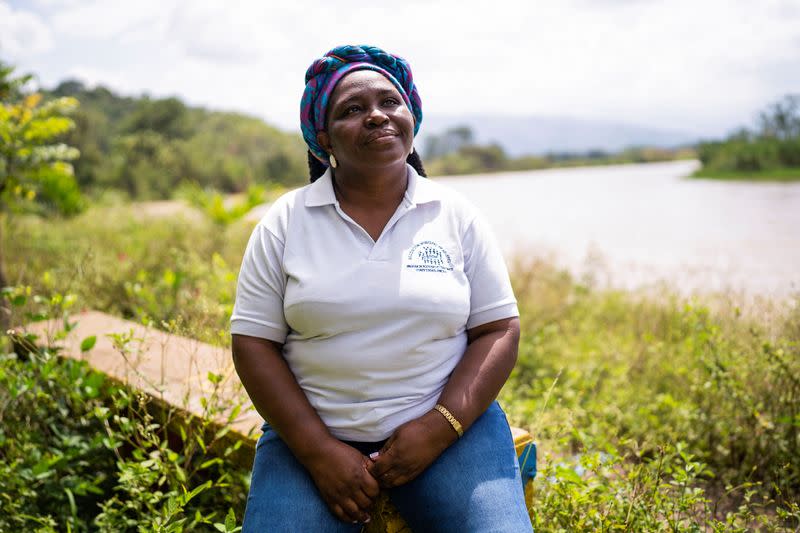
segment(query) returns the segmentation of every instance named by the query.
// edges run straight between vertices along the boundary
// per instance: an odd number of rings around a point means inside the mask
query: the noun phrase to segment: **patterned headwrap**
[[[422,120],[421,101],[413,79],[409,64],[403,59],[388,53],[377,47],[365,45],[358,46],[347,45],[334,48],[325,54],[322,58],[315,60],[305,73],[306,86],[301,101],[301,127],[304,138],[312,154],[324,164],[328,166],[328,154],[317,141],[317,133],[325,129],[326,114],[330,98],[337,83],[347,74],[353,71],[367,69],[379,72],[391,81],[397,89],[415,118],[414,134],[418,133]]]

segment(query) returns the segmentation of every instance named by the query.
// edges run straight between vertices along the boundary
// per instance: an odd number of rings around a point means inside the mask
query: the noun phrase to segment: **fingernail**
[[[369,456],[370,459],[375,459],[381,454],[377,451],[372,453]]]
[[[370,522],[371,518],[372,517],[367,517],[366,521],[365,519],[364,522],[365,524]]]

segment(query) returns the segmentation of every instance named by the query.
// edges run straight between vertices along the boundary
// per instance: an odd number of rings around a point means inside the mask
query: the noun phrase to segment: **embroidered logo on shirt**
[[[424,241],[413,246],[408,255],[406,267],[421,272],[448,272],[453,270],[452,262],[448,253],[440,246],[432,241]]]

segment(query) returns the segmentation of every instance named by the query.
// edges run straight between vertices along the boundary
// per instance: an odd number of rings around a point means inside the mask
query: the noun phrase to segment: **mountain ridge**
[[[583,153],[593,150],[616,152],[635,146],[672,148],[695,144],[702,136],[693,132],[653,127],[609,120],[583,119],[565,116],[543,115],[510,116],[481,114],[461,116],[448,114],[431,114],[425,116],[425,121],[417,137],[417,145],[424,150],[427,138],[444,133],[447,129],[459,126],[467,126],[472,130],[477,144],[497,143],[512,157],[527,155],[543,155],[549,153]]]

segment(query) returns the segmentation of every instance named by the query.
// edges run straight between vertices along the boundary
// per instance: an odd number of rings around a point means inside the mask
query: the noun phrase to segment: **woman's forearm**
[[[509,318],[482,325],[469,331],[468,345],[464,355],[453,371],[439,399],[439,403],[446,407],[459,421],[465,430],[489,407],[508,378],[516,362],[518,349],[520,331],[518,318]]]
[[[379,493],[378,483],[368,472],[368,459],[357,450],[339,441],[333,437],[305,395],[281,353],[282,346],[278,343],[254,337],[233,335],[233,357],[237,372],[257,411],[266,418],[312,477],[320,495],[334,515],[345,522],[368,521],[370,509]]]
[[[510,318],[479,326],[468,331],[468,346],[463,356],[453,371],[438,400],[461,424],[464,430],[468,429],[491,404],[507,379],[516,361],[519,337],[519,322],[517,318]],[[383,447],[370,466],[370,473],[385,487],[390,488],[404,484],[420,475],[443,451],[457,440],[457,433],[442,413],[432,409],[423,415],[400,426]]]
[[[320,444],[333,437],[307,398],[282,355],[280,344],[264,339],[241,335],[232,335],[232,349],[235,368],[258,413],[267,420],[293,452],[299,461],[308,467],[320,452]]]

